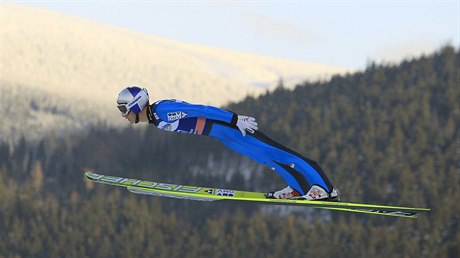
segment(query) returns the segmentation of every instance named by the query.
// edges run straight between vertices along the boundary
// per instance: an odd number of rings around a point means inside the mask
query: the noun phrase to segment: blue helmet
[[[149,100],[149,96],[147,91],[145,88],[141,88],[137,86],[129,86],[120,91],[117,100],[117,106],[123,116],[127,116],[132,110],[136,115],[140,113],[143,108],[148,104]]]

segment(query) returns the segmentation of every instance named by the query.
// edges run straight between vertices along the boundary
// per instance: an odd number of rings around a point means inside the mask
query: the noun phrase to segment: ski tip
[[[94,180],[100,177],[100,175],[88,170],[89,171],[85,171],[84,173],[84,176],[89,180]]]

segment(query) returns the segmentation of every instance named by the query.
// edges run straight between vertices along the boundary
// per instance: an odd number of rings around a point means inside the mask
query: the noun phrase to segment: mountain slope
[[[39,9],[4,3],[1,30],[3,48],[1,60],[2,70],[0,81],[2,89],[8,87],[8,91],[30,94],[30,98],[48,99],[52,102],[58,102],[52,98],[68,99],[68,105],[73,106],[74,102],[91,110],[97,110],[102,113],[94,115],[110,122],[119,117],[114,105],[116,95],[121,88],[127,85],[137,84],[148,88],[153,99],[172,98],[182,99],[192,102],[220,105],[241,99],[249,94],[257,95],[275,86],[281,77],[287,85],[293,85],[307,79],[325,78],[332,74],[346,72],[344,68],[286,60],[203,46],[188,44],[97,23],[92,21]],[[0,105],[29,106],[30,103],[8,103],[4,102]],[[21,97],[13,96],[9,99],[20,101]],[[24,123],[23,128],[27,130],[32,128]],[[96,120],[91,116],[87,116],[88,121]],[[68,112],[73,113],[73,107]]]
[[[112,175],[179,184],[216,186],[225,189],[239,189],[271,191],[285,186],[278,175],[267,167],[232,152],[210,137],[169,133],[150,126],[146,131],[128,127],[123,130],[99,128],[88,133],[59,138],[49,137],[36,147],[22,141],[12,152],[5,144],[0,143],[0,226],[8,235],[0,246],[0,252],[23,257],[331,257],[459,257],[460,249],[459,199],[460,185],[459,161],[460,113],[459,69],[460,52],[452,47],[446,47],[431,55],[404,62],[396,66],[370,66],[363,72],[332,79],[323,83],[306,83],[294,90],[280,89],[256,98],[249,98],[230,107],[233,111],[248,113],[259,119],[261,130],[280,142],[317,161],[340,191],[343,200],[360,202],[427,207],[433,209],[414,220],[409,220],[336,212],[317,212],[310,209],[298,209],[298,216],[281,215],[265,205],[247,205],[239,203],[196,202],[176,199],[141,196],[107,186],[91,184],[83,180],[81,171],[89,168]]]

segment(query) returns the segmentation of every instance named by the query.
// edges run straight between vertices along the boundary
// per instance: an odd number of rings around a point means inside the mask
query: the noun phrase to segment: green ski
[[[412,218],[416,218],[418,213],[431,210],[427,208],[417,208],[396,206],[378,205],[346,202],[324,201],[315,201],[288,199],[272,199],[266,198],[265,193],[214,188],[213,187],[191,186],[156,182],[120,177],[101,175],[89,171],[85,173],[86,178],[95,182],[124,187],[131,192],[138,194],[202,201],[246,201],[266,204],[277,205],[305,206],[309,207],[340,211],[397,217]]]

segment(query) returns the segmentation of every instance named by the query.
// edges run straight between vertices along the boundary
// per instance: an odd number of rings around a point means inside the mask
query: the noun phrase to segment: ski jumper
[[[312,185],[318,185],[324,188],[329,194],[334,188],[316,161],[307,158],[275,141],[259,131],[255,131],[253,134],[249,133],[244,137],[237,127],[236,123],[238,115],[230,111],[225,110],[210,106],[190,104],[179,100],[161,100],[149,106],[147,112],[149,123],[155,124],[159,129],[169,131],[211,136],[217,139],[227,147],[235,151],[271,168],[281,175],[290,187],[305,195]]]

